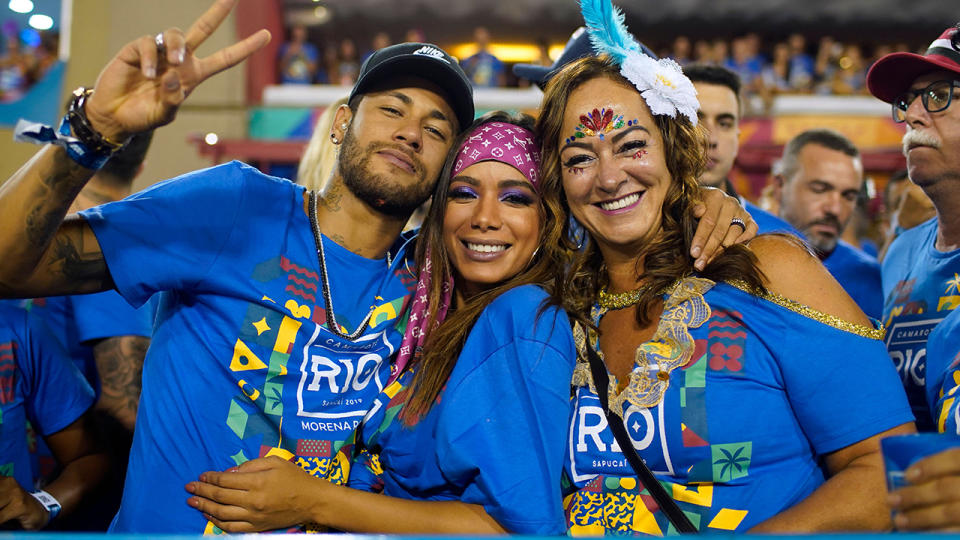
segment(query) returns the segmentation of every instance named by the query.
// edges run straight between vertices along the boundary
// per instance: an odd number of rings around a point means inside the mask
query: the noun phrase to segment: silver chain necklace
[[[311,190],[309,196],[309,217],[316,248],[320,270],[322,293],[325,305],[325,310],[327,325],[335,334],[343,338],[353,341],[365,331],[377,306],[371,306],[370,310],[359,326],[353,333],[347,334],[341,331],[334,312],[328,277],[323,244],[317,218],[317,210],[318,192]],[[387,252],[387,264],[389,269],[391,263],[390,254]]]

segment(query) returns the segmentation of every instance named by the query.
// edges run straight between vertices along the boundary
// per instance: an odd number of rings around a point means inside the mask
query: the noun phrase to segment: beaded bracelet
[[[98,154],[111,154],[115,153],[124,147],[125,143],[117,143],[105,137],[93,127],[86,115],[85,108],[86,101],[93,92],[92,88],[80,87],[73,91],[71,100],[65,117],[69,123],[73,135],[91,151]]]

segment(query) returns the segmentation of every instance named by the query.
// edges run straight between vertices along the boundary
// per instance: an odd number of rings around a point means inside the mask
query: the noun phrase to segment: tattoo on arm
[[[54,238],[54,245],[50,247],[51,253],[50,264],[72,290],[83,289],[88,289],[92,286],[97,290],[111,288],[113,284],[102,252],[98,248],[90,249],[85,246],[83,226],[68,227]]]
[[[36,206],[28,214],[26,218],[26,226],[27,240],[31,246],[42,249],[54,234],[61,223],[63,219],[62,212],[58,211],[53,211],[46,209],[41,206]]]
[[[101,340],[93,346],[94,356],[101,383],[101,395],[97,403],[97,408],[106,412],[112,416],[128,429],[132,430],[135,423],[141,389],[141,380],[143,361],[150,342],[149,338],[134,336],[118,336]]]

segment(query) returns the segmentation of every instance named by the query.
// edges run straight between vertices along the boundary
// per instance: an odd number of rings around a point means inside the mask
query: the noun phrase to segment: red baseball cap
[[[866,77],[867,87],[874,96],[887,103],[891,103],[900,95],[908,90],[916,78],[930,72],[942,70],[953,72],[960,78],[960,36],[958,26],[947,28],[932,44],[923,55],[904,52],[898,52],[885,55],[872,65]]]

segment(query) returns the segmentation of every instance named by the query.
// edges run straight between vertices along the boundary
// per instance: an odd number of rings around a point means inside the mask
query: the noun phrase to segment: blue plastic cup
[[[899,435],[884,438],[880,441],[885,467],[888,490],[892,491],[907,486],[908,484],[905,478],[905,472],[911,465],[924,458],[948,449],[960,446],[960,437],[955,435],[935,433],[923,433],[919,434]]]

